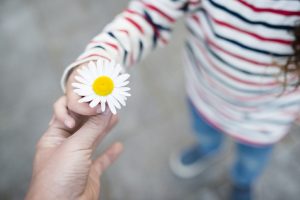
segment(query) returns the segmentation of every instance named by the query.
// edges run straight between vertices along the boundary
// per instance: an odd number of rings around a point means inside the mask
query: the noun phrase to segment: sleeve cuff
[[[64,71],[60,82],[61,86],[62,89],[65,94],[67,80],[70,74],[74,68],[84,63],[86,63],[90,61],[95,61],[99,59],[99,57],[97,56],[92,56],[90,57],[76,61],[67,67]]]

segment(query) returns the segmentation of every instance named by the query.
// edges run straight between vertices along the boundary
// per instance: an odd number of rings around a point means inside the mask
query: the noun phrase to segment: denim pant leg
[[[233,168],[232,166],[231,176],[233,183],[240,185],[245,186],[251,185],[261,173],[265,167],[270,156],[274,145],[270,145],[257,147],[250,145],[239,143],[236,144],[237,153],[235,162]]]
[[[207,122],[200,114],[193,104],[189,101],[188,102],[189,106],[191,115],[193,128],[196,135],[199,143],[199,147],[204,154],[207,154],[211,152],[218,151],[220,148],[224,139],[224,134],[219,131]]]

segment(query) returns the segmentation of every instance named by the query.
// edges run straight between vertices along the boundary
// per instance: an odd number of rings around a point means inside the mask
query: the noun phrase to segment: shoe
[[[188,148],[178,153],[175,153],[171,155],[170,160],[170,167],[173,173],[180,178],[192,178],[196,177],[219,160],[220,156],[217,156],[218,151],[216,149],[215,151],[204,154],[202,153],[200,147],[199,149],[199,145],[195,145],[193,146]]]
[[[244,186],[236,185],[232,185],[231,194],[231,196],[230,200],[252,200],[252,187],[250,186]]]

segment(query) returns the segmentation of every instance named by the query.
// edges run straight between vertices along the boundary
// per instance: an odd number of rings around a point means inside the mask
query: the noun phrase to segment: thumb
[[[112,115],[109,109],[106,109],[104,113],[94,116],[89,117],[89,118],[82,126],[82,127],[77,130],[70,138],[68,142],[76,149],[92,149],[95,145],[96,143],[100,143],[106,134],[106,130],[109,124],[112,117]]]

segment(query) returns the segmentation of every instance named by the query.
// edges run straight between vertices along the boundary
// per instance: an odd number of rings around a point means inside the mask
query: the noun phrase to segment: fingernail
[[[74,125],[72,121],[70,120],[65,120],[64,123],[68,128],[73,128]]]

